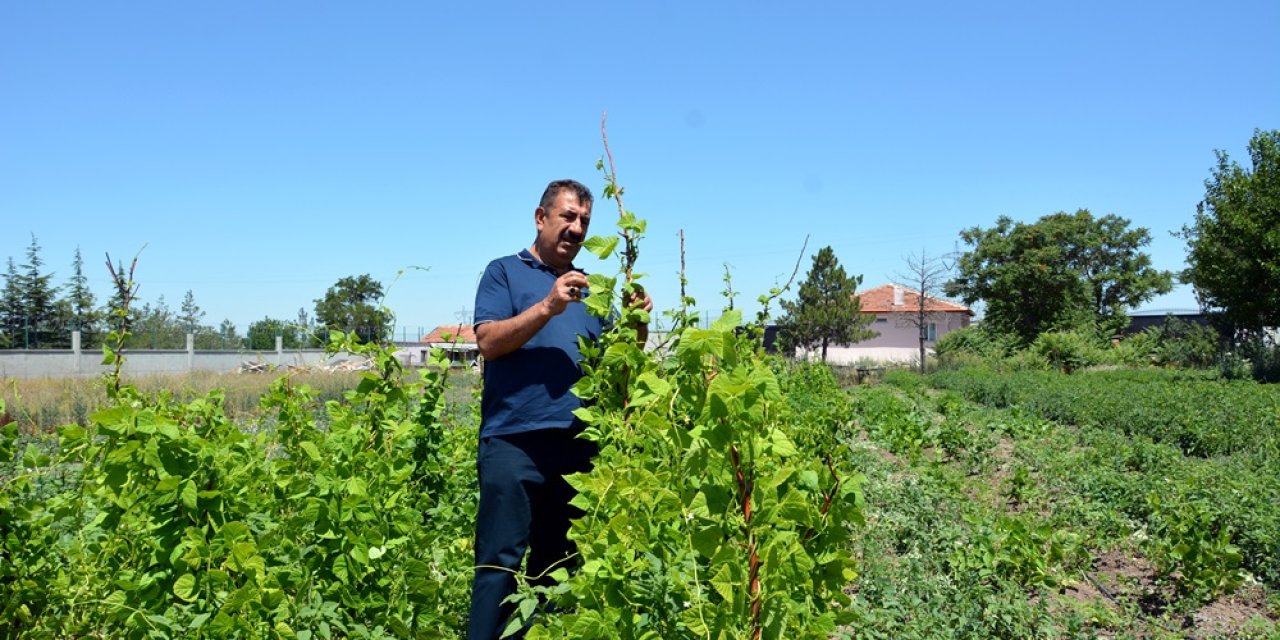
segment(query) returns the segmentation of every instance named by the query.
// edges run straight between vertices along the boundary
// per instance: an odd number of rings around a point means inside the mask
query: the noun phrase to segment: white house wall
[[[901,347],[828,347],[827,354],[827,360],[828,364],[851,366],[856,364],[872,362],[877,363],[899,363],[906,364],[918,362],[918,347],[909,348]],[[811,352],[803,349],[797,349],[797,358],[812,360],[819,360],[821,356],[821,350],[817,349]],[[931,358],[934,351],[927,348],[927,352]]]
[[[856,348],[912,348],[918,351],[919,341],[919,329],[913,324],[914,314],[896,313],[879,315],[869,328],[879,333],[876,337],[857,343]],[[937,324],[937,337],[940,338],[947,333],[969,325],[969,318],[966,313],[946,312],[929,313],[927,321]],[[931,346],[934,341],[929,341],[925,346]]]

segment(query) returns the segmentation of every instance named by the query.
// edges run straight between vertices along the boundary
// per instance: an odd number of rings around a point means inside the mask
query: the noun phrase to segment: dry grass
[[[106,404],[106,385],[101,377],[32,379],[0,378],[0,397],[6,405],[6,411],[24,433],[52,433],[57,426],[70,423],[87,424],[89,415]],[[186,401],[206,395],[210,390],[221,389],[225,392],[225,407],[227,415],[238,422],[261,414],[259,401],[279,374],[252,375],[203,372],[186,374],[162,374],[133,377],[126,376],[124,381],[149,394],[168,389],[176,400]],[[321,402],[341,398],[344,392],[355,387],[360,381],[360,373],[295,372],[291,374],[296,384],[307,384],[316,391],[316,396]],[[474,376],[464,370],[454,369],[450,374],[447,402],[456,411],[473,402],[472,391]],[[417,376],[415,372],[407,372],[407,376]]]
[[[18,423],[21,430],[28,433],[50,433],[59,425],[71,423],[86,424],[89,415],[106,403],[106,385],[101,377],[85,378],[27,379],[4,379],[0,389],[0,398],[6,403],[8,412]],[[133,384],[146,393],[169,390],[177,400],[186,401],[202,396],[214,389],[223,389],[227,414],[234,419],[255,415],[260,411],[259,402],[276,375],[245,375],[198,372],[188,374],[151,375],[125,378],[126,383]],[[345,390],[355,387],[359,380],[357,373],[304,373],[294,375],[296,382],[311,385],[322,399],[339,398]]]

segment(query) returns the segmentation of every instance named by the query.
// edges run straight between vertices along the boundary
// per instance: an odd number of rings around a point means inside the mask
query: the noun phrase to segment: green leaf
[[[196,579],[194,575],[187,573],[179,577],[175,582],[173,586],[173,591],[174,595],[183,600],[189,602],[193,601],[196,596],[195,587],[196,589]]]
[[[180,496],[182,504],[189,509],[196,510],[198,502],[197,497],[197,489],[193,480],[189,479],[182,484]]]
[[[332,562],[332,572],[337,579],[344,584],[349,583],[349,576],[348,563],[345,556],[340,555]]]
[[[308,441],[303,441],[300,445],[300,447],[312,461],[320,461],[321,457],[319,450],[315,443]]]
[[[203,626],[212,614],[205,612],[195,615],[188,625],[188,630],[194,630]]]
[[[735,602],[735,595],[738,587],[735,583],[729,565],[723,564],[718,571],[712,578],[710,582],[716,591],[726,603],[732,606]]]
[[[619,236],[591,236],[581,245],[587,250],[601,259],[608,258],[613,252],[620,240]]]
[[[122,590],[116,590],[103,599],[103,604],[114,610],[118,610],[122,608],[126,605],[127,599],[126,593]]]
[[[722,314],[720,318],[711,325],[710,330],[717,332],[731,332],[736,330],[738,326],[742,324],[742,312],[738,309],[731,309]]]
[[[789,437],[779,429],[773,429],[770,433],[770,442],[773,453],[780,457],[788,457],[796,455],[799,452],[795,445]]]

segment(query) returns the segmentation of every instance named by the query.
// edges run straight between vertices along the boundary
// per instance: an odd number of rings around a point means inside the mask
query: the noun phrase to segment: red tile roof
[[[476,339],[473,326],[469,324],[459,324],[455,325],[443,325],[438,327],[420,340],[423,343],[465,343],[476,344]]]
[[[862,313],[882,313],[905,312],[918,309],[920,294],[914,290],[903,286],[903,305],[894,305],[894,284],[886,284],[858,293],[860,300]],[[959,312],[973,315],[972,311],[965,306],[933,297],[926,297],[926,311],[935,312]]]

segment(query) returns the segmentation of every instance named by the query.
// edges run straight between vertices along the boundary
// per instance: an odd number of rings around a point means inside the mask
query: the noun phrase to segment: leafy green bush
[[[1030,350],[1044,358],[1055,368],[1067,373],[1099,363],[1103,360],[1102,351],[1095,336],[1076,331],[1056,331],[1041,333],[1032,344]]]
[[[1015,338],[990,332],[979,326],[971,326],[946,333],[934,345],[936,359],[941,368],[952,368],[977,361],[988,362],[1001,359],[1014,352],[1016,343]]]
[[[314,391],[285,377],[277,380],[262,402],[275,415],[271,428],[252,432],[227,419],[220,390],[181,404],[165,392],[149,395],[109,378],[108,405],[91,414],[88,426],[64,425],[49,453],[28,445],[21,471],[0,490],[0,637],[401,637],[451,634],[465,617],[471,560],[468,543],[474,503],[474,425],[446,427],[442,400],[447,364],[440,356],[416,381],[407,381],[393,352],[375,345],[355,345],[352,337],[334,334],[335,346],[367,355],[377,364],[344,399],[326,402],[327,425],[319,429]]]
[[[1231,543],[1231,532],[1215,518],[1211,510],[1194,501],[1175,495],[1165,499],[1154,493],[1147,498],[1152,512],[1150,517],[1151,535],[1145,546],[1160,575],[1174,581],[1181,596],[1196,602],[1205,602],[1234,591],[1243,581],[1241,566],[1242,556],[1238,547]]]

